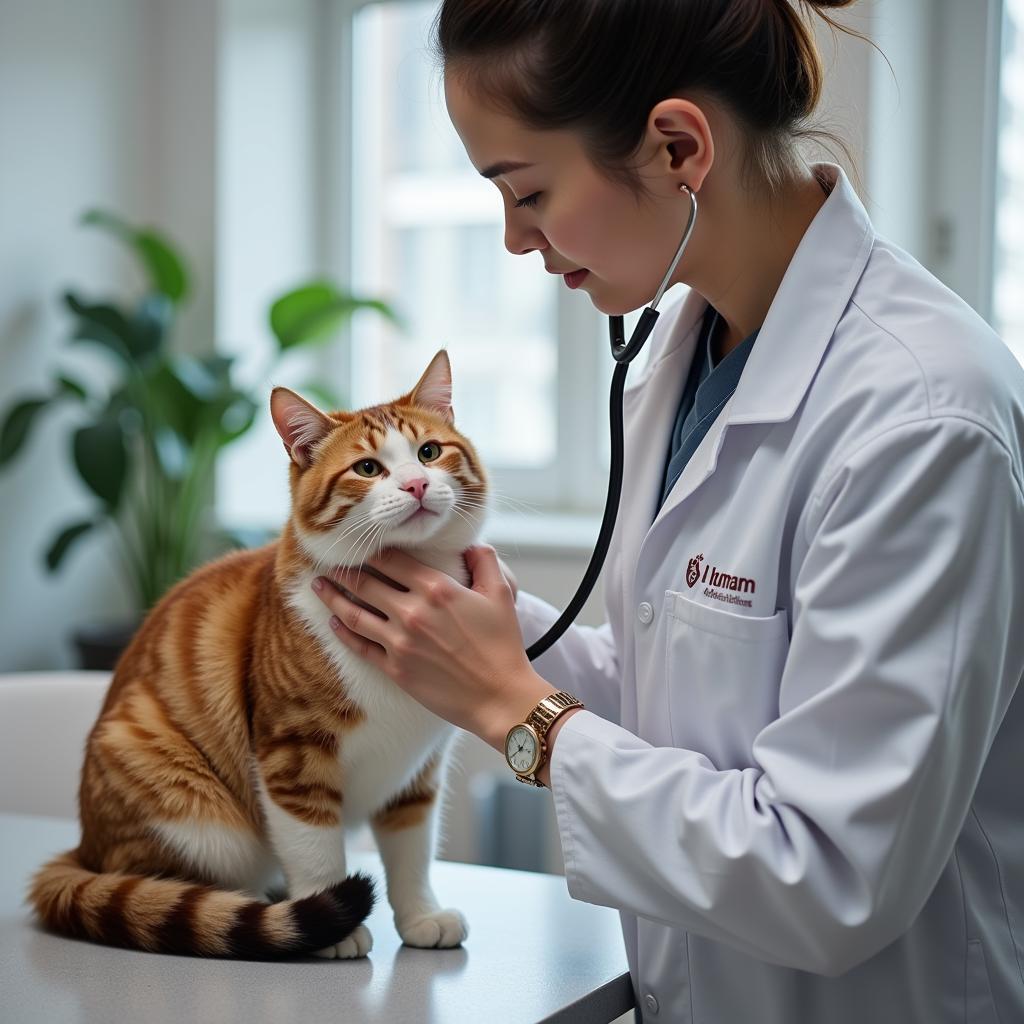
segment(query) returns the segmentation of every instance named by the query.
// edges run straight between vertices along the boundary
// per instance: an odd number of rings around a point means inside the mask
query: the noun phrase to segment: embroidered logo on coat
[[[754,579],[746,578],[719,571],[717,567],[704,562],[704,554],[689,558],[685,577],[686,583],[691,589],[699,583],[707,584],[704,592],[706,596],[728,603],[751,606],[751,602],[735,598],[733,594],[752,594],[756,592],[756,583]],[[731,594],[722,594],[721,591],[731,591]]]
[[[700,564],[704,556],[701,554],[689,560],[685,578],[688,585],[691,589],[700,580],[701,572]]]

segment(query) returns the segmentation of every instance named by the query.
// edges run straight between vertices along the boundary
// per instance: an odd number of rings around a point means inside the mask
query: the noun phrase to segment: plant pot
[[[72,640],[77,652],[79,668],[87,670],[113,670],[120,656],[126,648],[141,624],[141,620],[134,619],[114,622],[82,626],[73,633]]]

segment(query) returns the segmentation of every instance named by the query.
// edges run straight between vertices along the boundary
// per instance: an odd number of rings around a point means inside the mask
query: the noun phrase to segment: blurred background
[[[0,673],[78,668],[98,632],[122,628],[183,571],[229,547],[272,540],[288,511],[287,462],[266,410],[271,386],[285,383],[312,398],[352,407],[388,400],[409,389],[442,345],[452,358],[457,423],[480,447],[499,497],[486,534],[527,589],[562,607],[576,589],[596,537],[608,471],[607,390],[612,370],[605,318],[543,269],[540,256],[517,260],[504,250],[500,195],[471,166],[446,116],[440,76],[425,47],[434,0],[0,0],[0,517]],[[889,63],[865,43],[818,30],[828,83],[818,121],[850,142],[855,169],[838,153],[809,152],[852,169],[878,233],[904,247],[987,318],[1020,359],[1024,351],[1024,0],[864,0],[841,18],[878,42]],[[462,738],[453,768],[442,855],[559,872],[560,854],[546,796],[509,783],[503,760],[472,737]],[[532,840],[506,827],[528,805],[543,823]],[[599,588],[581,621],[603,621]]]

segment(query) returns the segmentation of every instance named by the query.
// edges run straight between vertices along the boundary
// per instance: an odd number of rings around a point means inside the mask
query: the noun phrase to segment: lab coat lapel
[[[649,528],[657,510],[671,430],[699,336],[701,320],[708,302],[692,289],[683,300],[671,323],[664,326],[671,332],[664,345],[652,350],[651,363],[645,369],[643,377],[624,392],[623,401],[625,427],[623,480],[619,519],[616,529],[620,534],[623,565],[633,565],[642,540]]]
[[[813,166],[834,183],[833,190],[806,231],[788,267],[749,356],[737,388],[690,459],[651,526],[653,532],[713,472],[730,425],[784,422],[792,417],[802,401],[870,255],[874,234],[868,215],[840,166],[821,162]],[[681,380],[648,395],[652,402],[666,401],[672,408],[650,415],[650,438],[667,438],[682,386]],[[699,320],[708,303],[691,291],[680,318],[687,316],[686,304]],[[645,479],[638,483],[651,489],[639,493],[652,494],[652,483]],[[693,341],[684,347],[692,356]],[[660,474],[664,462],[658,462],[657,470]],[[666,365],[665,373],[677,372]]]

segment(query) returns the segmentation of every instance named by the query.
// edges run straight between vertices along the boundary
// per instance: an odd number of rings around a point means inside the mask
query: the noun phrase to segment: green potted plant
[[[56,367],[49,393],[19,396],[0,419],[0,470],[21,451],[40,416],[68,401],[82,410],[69,438],[73,466],[95,503],[90,514],[66,524],[48,544],[44,558],[47,571],[56,572],[80,539],[101,528],[115,531],[122,568],[134,598],[136,614],[129,623],[84,627],[74,636],[82,668],[111,668],[148,609],[174,584],[209,556],[211,545],[225,547],[208,521],[215,464],[220,451],[248,431],[268,397],[233,381],[233,358],[221,355],[194,356],[175,351],[171,339],[176,316],[189,295],[189,274],[183,257],[165,236],[150,228],[136,228],[109,212],[90,210],[80,222],[106,231],[129,248],[142,268],[146,286],[134,302],[89,301],[68,290],[62,298],[75,320],[70,342],[98,345],[114,369],[113,383],[100,391]],[[291,350],[329,340],[357,309],[372,308],[398,324],[396,314],[381,300],[356,298],[326,281],[314,281],[278,297],[268,312],[276,347],[265,375]],[[320,382],[307,388],[334,407],[343,407],[345,400]]]

